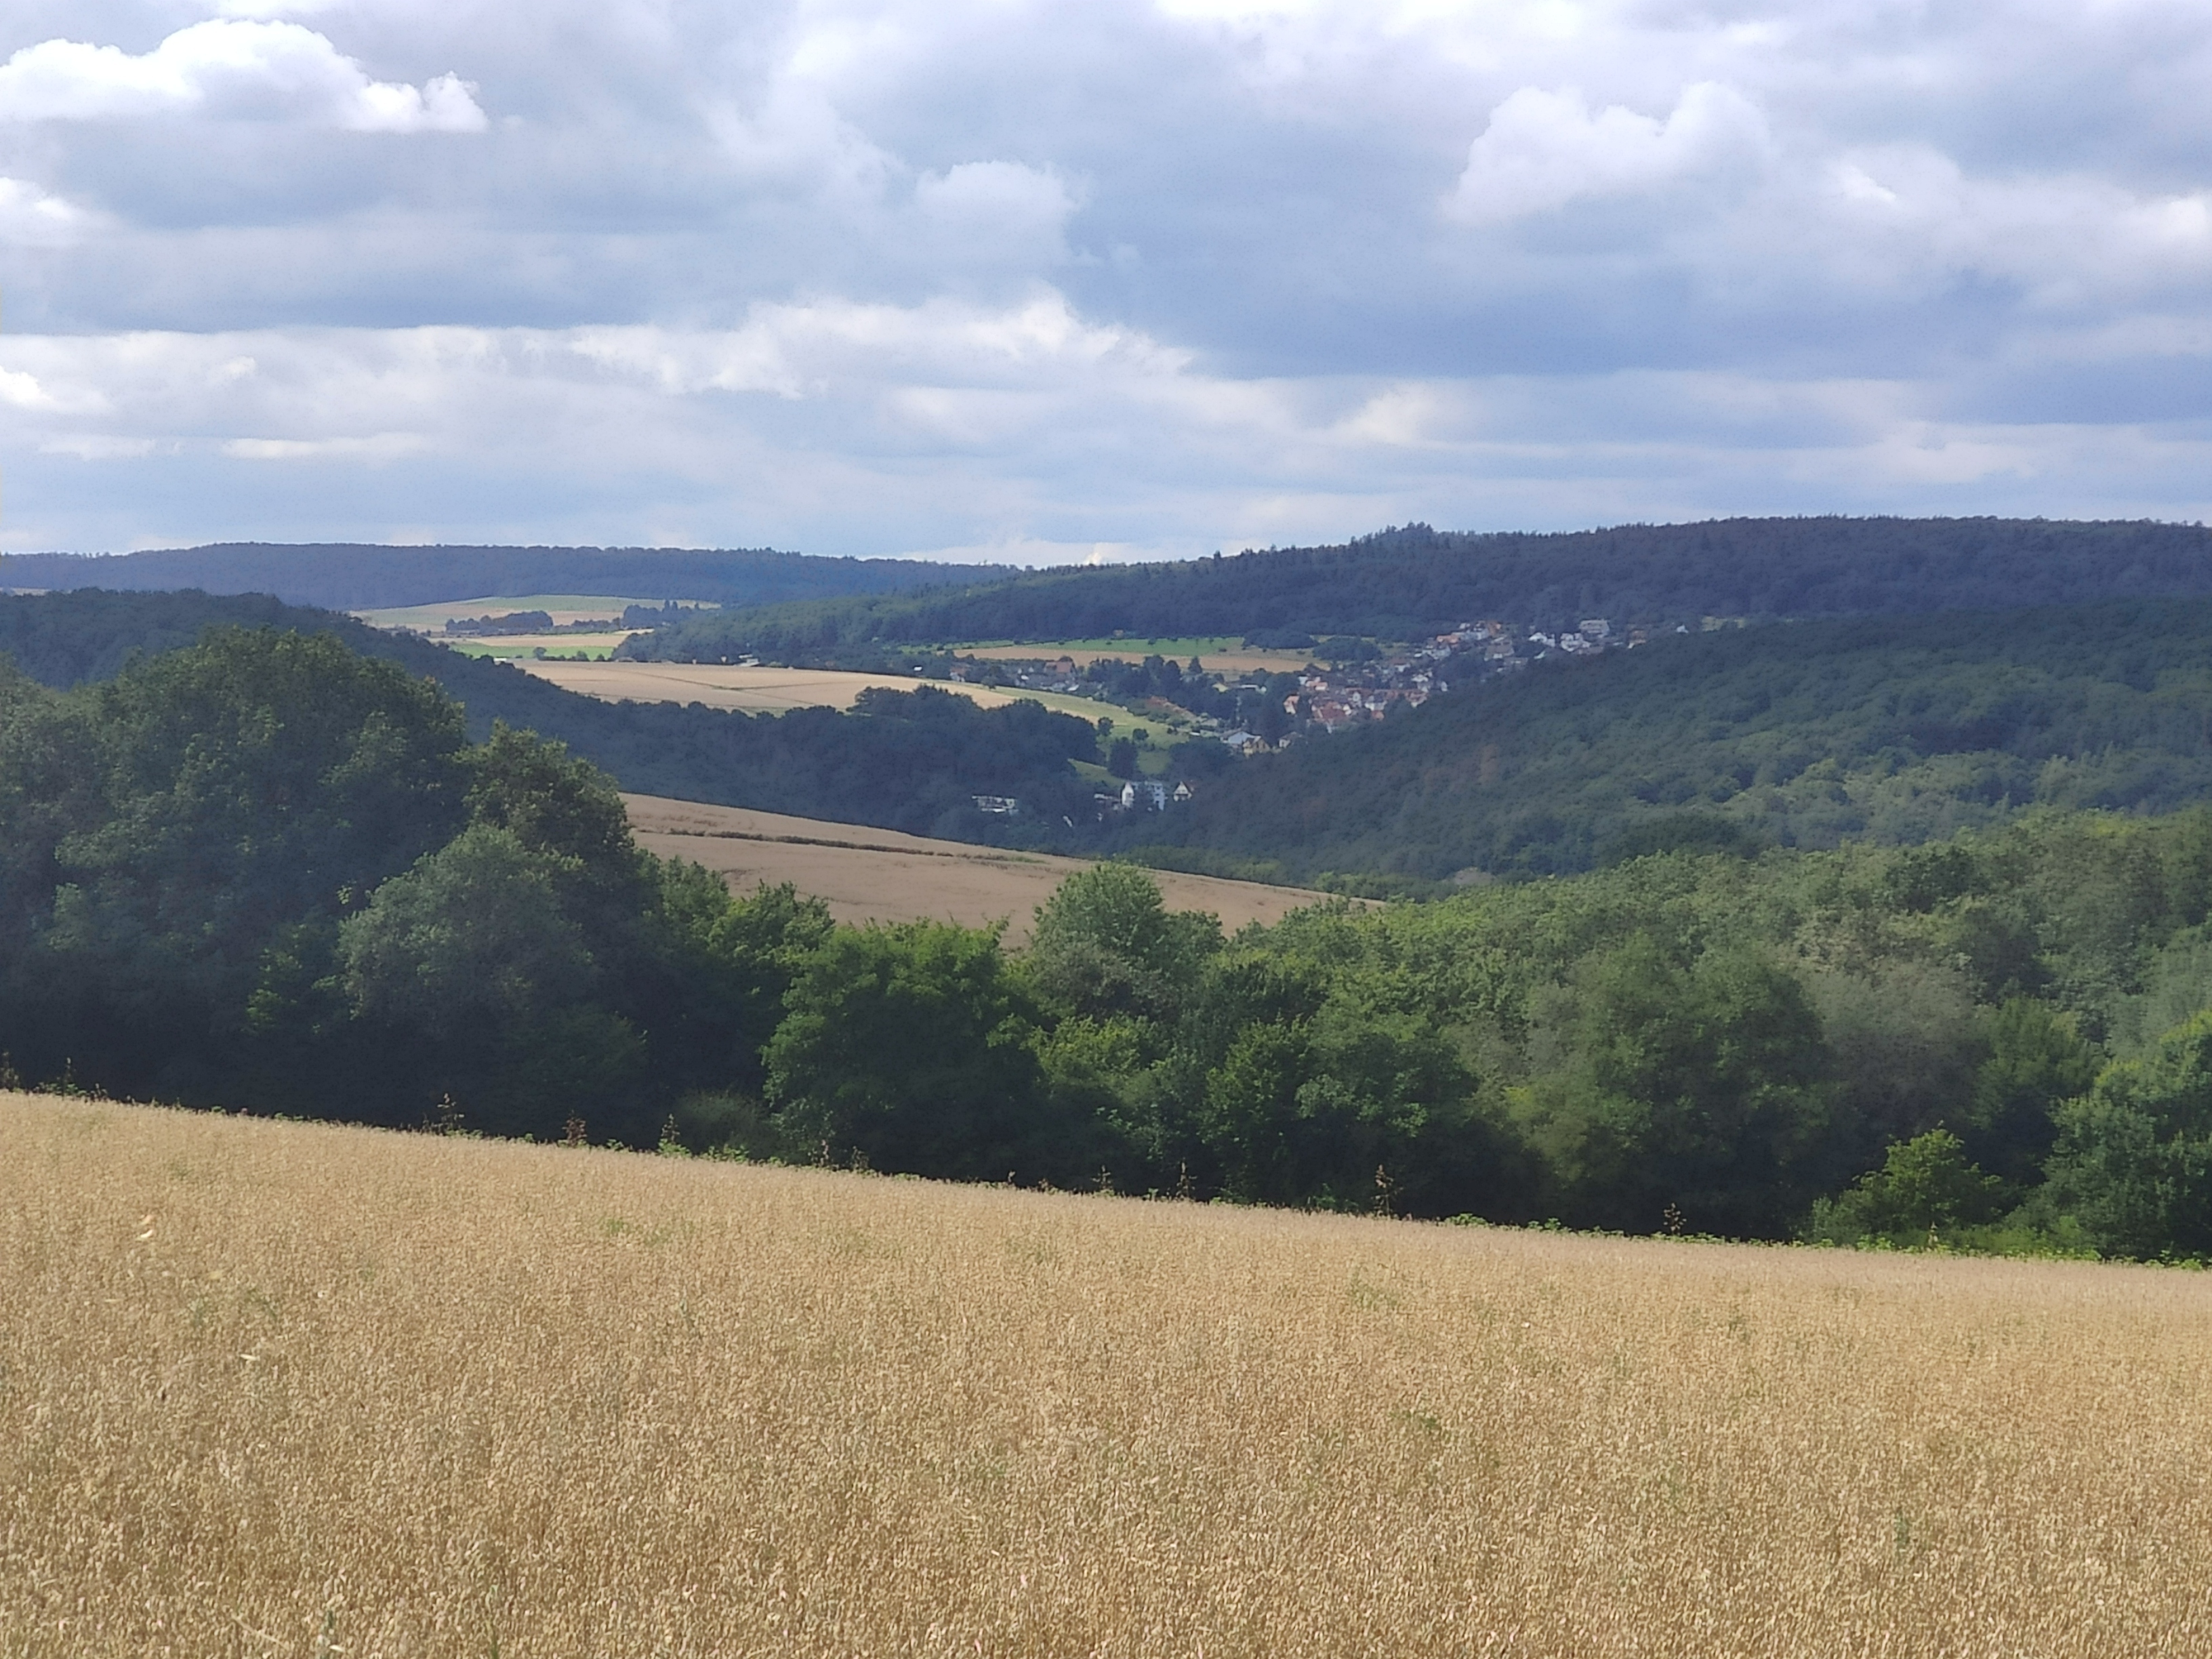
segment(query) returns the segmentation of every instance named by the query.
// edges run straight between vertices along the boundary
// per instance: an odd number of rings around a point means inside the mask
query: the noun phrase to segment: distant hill
[[[226,544],[106,556],[27,554],[0,556],[0,588],[55,590],[89,587],[123,591],[202,590],[212,593],[268,593],[292,604],[349,611],[430,604],[490,596],[550,593],[604,594],[643,599],[683,599],[750,606],[843,595],[882,593],[1003,574],[995,568],[899,560],[817,557],[769,550],[687,550],[476,546],[401,547],[361,544]]]
[[[266,596],[76,592],[33,596],[0,594],[0,652],[32,679],[60,688],[111,678],[135,650],[153,653],[192,644],[209,627],[229,625],[333,632],[355,649],[434,679],[465,708],[471,737],[482,739],[496,719],[563,742],[635,792],[975,841],[1005,840],[1008,823],[975,811],[974,793],[1017,796],[1042,813],[1088,811],[1091,792],[1067,762],[1097,759],[1097,735],[1086,723],[1026,701],[986,711],[967,697],[931,689],[866,693],[856,714],[822,708],[757,717],[692,705],[609,703],[566,691],[504,663],[459,654],[423,640],[379,631],[337,613],[288,606]]]
[[[2121,598],[2212,596],[2212,530],[2173,523],[1824,518],[1723,520],[1678,526],[1633,526],[1561,534],[1441,532],[1417,524],[1334,546],[1279,549],[1184,562],[1043,571],[921,592],[853,596],[698,617],[629,644],[628,653],[682,661],[753,653],[786,661],[858,661],[885,647],[995,640],[1036,641],[1212,635],[1287,640],[1334,633],[1408,639],[1486,617],[1553,627],[1588,617],[1669,625],[1711,615],[1758,619],[2070,604]]]
[[[1437,698],[1396,717],[1234,765],[1186,809],[1127,824],[1123,844],[1170,842],[1154,856],[1177,867],[1308,883],[1329,872],[1378,872],[1422,882],[1478,872],[1506,876],[1560,874],[1669,846],[1909,844],[2004,822],[2036,807],[2159,813],[2212,800],[2212,600],[2191,599],[1815,622],[1674,637],[1584,663],[1546,664]]]

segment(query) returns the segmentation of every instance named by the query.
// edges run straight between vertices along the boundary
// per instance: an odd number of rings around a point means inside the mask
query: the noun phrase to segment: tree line
[[[456,602],[492,596],[564,593],[750,605],[783,603],[846,593],[884,592],[977,579],[991,568],[904,559],[812,556],[768,549],[714,550],[432,545],[218,544],[196,547],[88,556],[54,553],[0,555],[0,587],[55,590],[200,590],[216,594],[268,594],[290,604],[343,611]]]
[[[977,842],[1040,842],[1063,817],[1079,823],[1091,810],[1091,788],[1069,763],[1102,758],[1095,726],[1025,701],[985,710],[970,699],[925,685],[910,693],[872,690],[849,712],[819,708],[763,716],[677,703],[611,703],[568,692],[509,665],[451,652],[427,641],[372,629],[352,618],[252,596],[82,592],[0,596],[0,646],[33,680],[62,689],[112,676],[134,657],[184,647],[223,625],[326,633],[355,651],[430,680],[461,705],[468,733],[482,740],[499,720],[561,742],[632,790]],[[1017,797],[1025,815],[1013,821],[976,811],[976,793]]]
[[[651,659],[714,661],[754,653],[769,660],[828,666],[877,660],[886,646],[925,647],[979,641],[1225,635],[1264,641],[1340,634],[1408,641],[1489,617],[1553,629],[1593,616],[1657,626],[1697,625],[1704,616],[1778,618],[2071,605],[2123,598],[2212,596],[2212,532],[2199,526],[2126,522],[1816,517],[1628,526],[1558,534],[1443,532],[1415,524],[1332,546],[1273,549],[1187,562],[1044,571],[915,591],[817,599],[692,617],[625,647],[624,654]]]
[[[1651,852],[1578,877],[1473,886],[1440,902],[1358,910],[1338,902],[1227,939],[1211,916],[1168,911],[1144,870],[1108,863],[1065,884],[1018,955],[995,927],[842,926],[788,887],[733,896],[711,873],[639,850],[610,778],[551,742],[502,725],[471,742],[460,708],[434,684],[319,634],[228,628],[68,692],[0,672],[0,1045],[20,1079],[215,1107],[853,1164],[931,1176],[1605,1229],[2197,1258],[2212,1243],[2212,811],[2142,817],[2056,811],[1906,848]]]
[[[2119,601],[2034,610],[1820,621],[1656,639],[1586,663],[1542,664],[1431,700],[1421,708],[1231,769],[1180,815],[1120,830],[1106,845],[1161,864],[1310,883],[1358,876],[1395,878],[1413,891],[1443,879],[1565,874],[1666,846],[1823,848],[1863,840],[1904,845],[1999,825],[2039,807],[2159,814],[2212,798],[2212,600]]]

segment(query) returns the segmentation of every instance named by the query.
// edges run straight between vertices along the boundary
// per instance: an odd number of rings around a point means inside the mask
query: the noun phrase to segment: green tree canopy
[[[357,1014],[444,1036],[498,1018],[528,1019],[584,994],[595,964],[582,929],[562,913],[557,891],[566,860],[526,846],[512,830],[477,823],[376,890],[366,908],[345,920],[338,932],[346,989]]]
[[[856,1151],[880,1167],[958,1178],[997,1178],[1026,1170],[1033,1176],[1062,1171],[1069,1160],[1047,1119],[1046,1095],[1036,1058],[1037,1013],[1000,951],[997,933],[931,922],[839,930],[802,959],[786,1000],[788,1012],[767,1046],[767,1093],[799,1141],[825,1143],[834,1157]]]
[[[1223,942],[1218,921],[1202,913],[1166,911],[1157,879],[1143,869],[1109,862],[1071,876],[1037,911],[1027,960],[1039,986],[1048,995],[1092,1018],[1129,1012],[1158,1018],[1170,1013],[1192,988],[1204,963]]]
[[[1829,1057],[1818,1016],[1801,982],[1762,952],[1741,947],[1711,950],[1684,963],[1645,933],[1589,957],[1539,1016],[1539,1073],[1527,1096],[1532,1128],[1553,1160],[1562,1215],[1587,1224],[1650,1231],[1670,1205],[1694,1226],[1730,1233],[1772,1232],[1811,1200],[1830,1129]]]
[[[2151,1058],[2115,1062],[2100,1073],[2088,1095],[2056,1108],[2057,1135],[2050,1163],[2050,1204],[2079,1218],[2099,1249],[2108,1253],[2141,1257],[2170,1255],[2198,1259],[2212,1257],[2212,1009],[2168,1031]]]

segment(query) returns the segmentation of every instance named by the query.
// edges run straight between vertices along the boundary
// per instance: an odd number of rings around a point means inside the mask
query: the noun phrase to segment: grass
[[[416,605],[355,611],[352,615],[374,627],[440,632],[449,620],[544,611],[561,623],[587,618],[617,619],[633,604],[659,609],[662,601],[602,595],[533,594],[517,596],[489,596]]]
[[[2113,1655],[2204,1651],[2212,1640],[2212,1493],[2203,1457],[2212,1405],[2212,1280],[2144,1268],[1937,1260],[1593,1239],[1077,1197],[238,1120],[18,1095],[1,1097],[0,1650],[9,1654],[684,1655]]]
[[[617,630],[595,634],[441,638],[439,642],[462,654],[506,660],[534,659],[539,651],[562,659],[610,660],[615,648],[632,635],[630,631]]]
[[[900,675],[837,671],[656,662],[615,662],[579,672],[563,658],[538,660],[518,653],[515,665],[573,691],[609,701],[692,702],[750,713],[780,714],[799,707],[849,708],[863,690],[874,686],[907,692],[925,685],[968,697],[988,708],[1018,700],[1033,701],[1091,722],[1114,707],[1081,697],[1024,689],[969,686]]]

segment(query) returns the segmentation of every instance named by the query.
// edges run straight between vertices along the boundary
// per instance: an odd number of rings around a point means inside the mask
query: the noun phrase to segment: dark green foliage
[[[144,593],[70,591],[30,596],[0,594],[0,649],[21,672],[42,684],[63,689],[113,677],[134,654],[152,655],[192,644],[211,628],[226,625],[252,627],[297,625],[301,619],[290,608],[263,595],[217,598],[194,591]]]
[[[6,825],[15,932],[6,969],[9,1001],[25,1026],[14,1051],[42,1075],[59,1067],[76,1018],[91,1009],[113,1023],[110,1041],[85,1065],[113,1066],[167,1092],[188,1091],[236,1040],[265,943],[280,927],[336,915],[459,829],[465,816],[459,714],[429,687],[324,638],[221,630],[198,648],[137,661],[113,681],[63,699],[22,696],[9,720],[14,820]]]
[[[1786,1227],[1818,1192],[1831,1133],[1828,1054],[1818,1015],[1798,979],[1752,949],[1711,949],[1686,962],[1646,934],[1583,958],[1565,985],[1551,989],[1532,1007],[1532,1048],[1544,1060],[1522,1105],[1532,1137],[1547,1153],[1558,1184],[1558,1213],[1581,1224],[1656,1231],[1670,1207],[1698,1229],[1734,1235],[1770,1235]]]
[[[1469,868],[1501,875],[1563,873],[1673,847],[1749,852],[1762,845],[1832,847],[1859,840],[1908,844],[2001,823],[2034,806],[2160,813],[2212,796],[2212,605],[2176,600],[2022,612],[1804,623],[1670,638],[1591,662],[1548,665],[1432,701],[1399,720],[1308,741],[1291,752],[1234,769],[1182,812],[1126,832],[1211,853],[1274,860],[1291,880],[1328,871],[1367,871],[1435,881]],[[2081,908],[2099,926],[2126,927],[2132,903],[2123,892]],[[1911,878],[1935,896],[1948,878],[1933,866]]]
[[[2171,1255],[2201,1260],[2212,1256],[2212,1008],[2166,1034],[2154,1054],[2144,1060],[2117,1061],[2100,1073],[2088,1096],[2059,1106],[2051,1166],[2049,1206],[2077,1218],[2094,1247],[2109,1253],[2141,1257]]]
[[[338,957],[343,988],[353,1011],[361,1017],[438,1038],[507,1021],[529,1022],[549,1010],[578,1000],[589,984],[596,964],[581,927],[563,913],[559,886],[574,867],[557,855],[527,847],[510,830],[478,822],[404,872],[379,885],[367,907],[339,925]]]
[[[2061,1103],[2087,1093],[2098,1073],[2097,1051],[2079,1035],[2075,1019],[2040,1001],[2014,996],[1995,1010],[1984,1022],[1987,1054],[1976,1073],[1966,1109],[1958,1118],[1967,1150],[1978,1164],[2019,1188],[2038,1179],[2055,1135],[2054,1114]]]
[[[1098,758],[1097,736],[1083,722],[1025,702],[988,710],[933,687],[868,692],[852,714],[822,708],[755,717],[693,705],[608,703],[569,693],[506,664],[459,654],[422,640],[377,632],[346,617],[289,608],[260,597],[90,592],[0,597],[0,641],[14,641],[32,678],[64,688],[110,674],[135,651],[156,652],[190,643],[214,625],[241,623],[329,634],[356,652],[428,678],[465,708],[469,734],[485,740],[499,721],[555,739],[631,790],[974,840],[1034,839],[1060,818],[1089,815],[1091,790],[1067,763]],[[1022,819],[986,817],[972,806],[976,793],[1012,796],[1024,803]]]
[[[880,1168],[963,1179],[1071,1177],[1083,1170],[1083,1152],[1038,1109],[1045,1092],[1036,1054],[1036,1013],[1000,950],[996,933],[921,921],[897,927],[838,930],[800,962],[786,1003],[788,1011],[767,1048],[767,1092],[793,1140],[821,1146],[831,1158],[859,1158]]]
[[[829,600],[690,619],[626,653],[675,660],[716,660],[752,652],[779,660],[823,660],[873,646],[976,641],[1209,635],[1294,640],[1333,634],[1407,640],[1486,617],[1555,628],[1595,614],[1641,623],[1698,626],[1702,616],[1790,617],[2075,604],[2122,597],[2212,594],[2212,533],[2197,526],[2030,520],[1808,518],[1638,526],[1556,535],[1446,533],[1415,524],[1339,546],[1283,549],[1177,563],[1048,571],[912,594]]]
[[[61,696],[0,671],[0,1048],[34,1079],[69,1074],[119,1093],[290,1110],[406,1124],[450,1098],[475,1126],[509,1133],[555,1133],[569,1112],[589,1112],[602,1135],[650,1142],[660,1107],[690,1088],[759,1086],[758,1049],[773,1030],[793,957],[827,937],[827,914],[785,890],[738,902],[706,873],[660,864],[636,849],[611,781],[555,745],[501,726],[482,748],[466,747],[460,710],[428,683],[353,653],[331,635],[219,629],[195,647],[133,661],[115,680]]]
[[[1183,1133],[1204,1155],[1206,1171],[1229,1195],[1248,1201],[1429,1213],[1492,1206],[1486,1162],[1496,1139],[1475,1112],[1476,1079],[1443,1032],[1418,1014],[1378,1002],[1350,986],[1251,998],[1247,985],[1222,987],[1243,1018],[1211,1021],[1191,1059],[1205,1061]]]
[[[1881,1170],[1864,1175],[1840,1196],[1816,1203],[1806,1237],[1815,1242],[1851,1244],[1880,1243],[1900,1249],[1941,1242],[1994,1222],[2007,1207],[2007,1183],[1971,1163],[1963,1142],[1946,1131],[1938,1128],[1890,1146]]]
[[[1222,946],[1219,927],[1209,917],[1189,912],[1167,913],[1156,880],[1139,869],[1109,862],[1069,878],[1037,914],[1027,959],[1029,971],[1040,990],[1056,1004],[1092,1019],[1133,1014],[1155,1019],[1171,1018],[1194,988],[1207,959]]]
[[[1317,907],[1225,942],[1212,918],[1169,912],[1142,869],[1109,863],[1071,881],[1041,910],[1028,955],[1010,960],[995,934],[941,925],[845,928],[787,887],[733,898],[714,876],[639,851],[611,778],[559,744],[496,723],[476,746],[439,689],[321,635],[231,629],[66,694],[0,670],[0,1050],[21,1074],[198,1103],[556,1137],[580,1118],[595,1139],[849,1161],[914,1173],[1170,1191],[1263,1202],[1878,1243],[2205,1258],[2212,1249],[2212,815],[2043,811],[1911,848],[1717,848],[1693,820],[1648,852],[1571,878],[1470,884],[1432,903]],[[940,700],[890,696],[861,722],[969,730]]]

